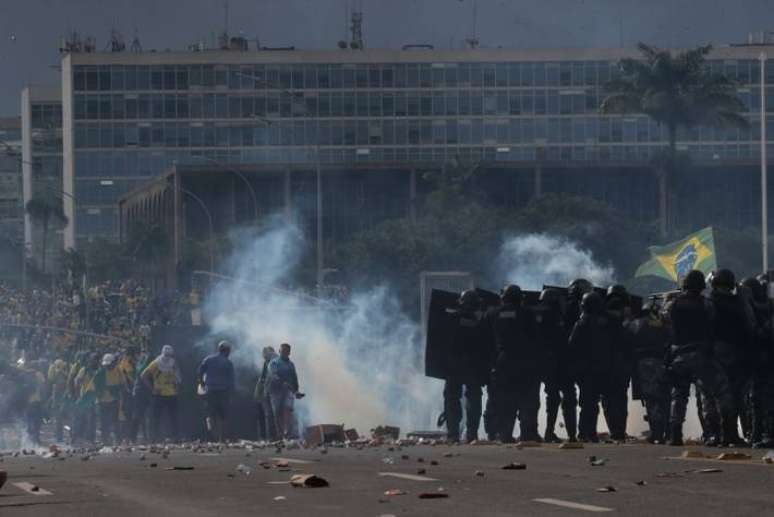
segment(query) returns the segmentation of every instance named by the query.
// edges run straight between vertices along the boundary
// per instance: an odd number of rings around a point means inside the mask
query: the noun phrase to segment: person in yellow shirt
[[[48,382],[51,393],[49,403],[49,408],[50,414],[53,419],[54,427],[55,440],[61,443],[63,440],[63,434],[65,418],[68,412],[67,396],[68,378],[70,367],[63,359],[59,358],[54,361],[49,367],[48,372]]]
[[[170,422],[170,435],[173,440],[177,440],[178,434],[178,410],[177,405],[180,385],[182,380],[179,368],[174,357],[174,349],[169,345],[164,345],[160,355],[150,363],[141,374],[142,383],[152,392],[152,430],[151,435],[156,442],[161,439],[160,432],[162,413],[167,412]]]
[[[117,442],[121,442],[121,435],[118,423],[119,402],[123,393],[126,389],[126,383],[124,375],[117,363],[117,357],[111,353],[105,353],[102,359],[101,364],[94,377],[94,384],[99,412],[101,439],[104,444],[113,444],[113,434]]]
[[[95,412],[96,390],[94,382],[94,377],[99,368],[100,362],[99,355],[95,353],[91,357],[87,357],[84,361],[84,365],[80,369],[74,380],[74,390],[77,395],[76,410],[76,417],[78,422],[76,436],[74,440],[78,438],[82,438],[89,442],[94,442],[96,438],[96,417]]]

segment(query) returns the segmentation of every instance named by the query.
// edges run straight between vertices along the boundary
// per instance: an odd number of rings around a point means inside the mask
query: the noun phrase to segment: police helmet
[[[745,277],[739,284],[749,289],[751,293],[753,299],[757,302],[765,302],[767,297],[766,290],[764,286],[760,281],[755,278],[749,277]]]
[[[481,300],[479,294],[474,290],[470,289],[462,292],[459,299],[459,305],[466,307],[473,307],[478,308],[481,304]]]
[[[706,284],[704,275],[701,271],[695,270],[690,270],[687,275],[683,278],[682,285],[683,290],[690,291],[702,291],[706,288]]]
[[[579,278],[571,282],[568,288],[568,292],[569,296],[580,299],[586,294],[593,290],[593,284],[589,281],[583,278]]]
[[[522,299],[522,293],[521,288],[517,285],[511,284],[504,287],[501,291],[501,299],[504,304],[517,304],[521,303]]]
[[[592,314],[598,313],[602,307],[602,297],[597,293],[592,291],[584,294],[581,302],[581,307],[584,312]]]
[[[625,300],[629,300],[629,294],[625,286],[619,284],[615,284],[610,286],[607,291],[606,295],[608,299],[613,298],[620,298]]]
[[[552,304],[556,304],[560,302],[561,296],[561,290],[554,288],[545,288],[541,293],[539,299],[540,303]]]
[[[724,289],[733,290],[736,283],[734,274],[728,269],[720,269],[712,273],[712,278],[710,283],[713,289]]]

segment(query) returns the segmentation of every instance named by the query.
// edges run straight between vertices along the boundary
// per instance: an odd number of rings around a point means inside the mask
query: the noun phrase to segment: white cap
[[[103,357],[101,362],[102,366],[109,366],[114,363],[115,359],[115,358],[114,354],[110,353],[106,353]]]

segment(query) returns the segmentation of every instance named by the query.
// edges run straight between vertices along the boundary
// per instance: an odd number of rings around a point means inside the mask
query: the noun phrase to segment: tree
[[[46,260],[47,244],[49,228],[52,222],[57,222],[61,224],[67,224],[68,219],[64,212],[61,200],[47,197],[34,197],[28,201],[25,208],[30,217],[35,221],[41,224],[43,233],[42,238],[41,265],[41,269],[45,274],[46,268]]]
[[[636,113],[645,114],[667,130],[666,152],[657,158],[656,167],[658,171],[661,219],[661,232],[665,234],[670,224],[670,203],[668,191],[676,169],[678,130],[700,126],[733,127],[746,128],[750,123],[740,114],[746,109],[736,94],[734,82],[724,75],[711,74],[705,59],[712,47],[707,45],[676,54],[639,42],[638,47],[644,59],[624,59],[619,62],[620,75],[606,85],[607,95],[603,100],[600,107],[601,112],[607,114],[623,114]]]

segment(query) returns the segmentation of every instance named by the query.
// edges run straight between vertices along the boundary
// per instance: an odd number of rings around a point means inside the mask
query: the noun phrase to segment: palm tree
[[[666,234],[670,217],[668,187],[676,169],[677,149],[676,141],[679,129],[705,126],[746,128],[750,123],[741,113],[745,111],[745,106],[737,96],[734,82],[726,76],[711,73],[706,63],[706,57],[711,50],[711,45],[703,46],[676,54],[639,42],[638,47],[643,59],[624,59],[619,62],[620,75],[606,85],[607,95],[601,103],[600,109],[603,114],[645,114],[667,130],[667,148],[657,160],[662,234]]]
[[[50,224],[55,221],[67,225],[68,219],[64,212],[61,200],[56,200],[45,197],[34,197],[28,201],[25,207],[26,211],[30,216],[34,220],[42,225],[42,232],[41,271],[46,273],[46,264],[47,242]]]

